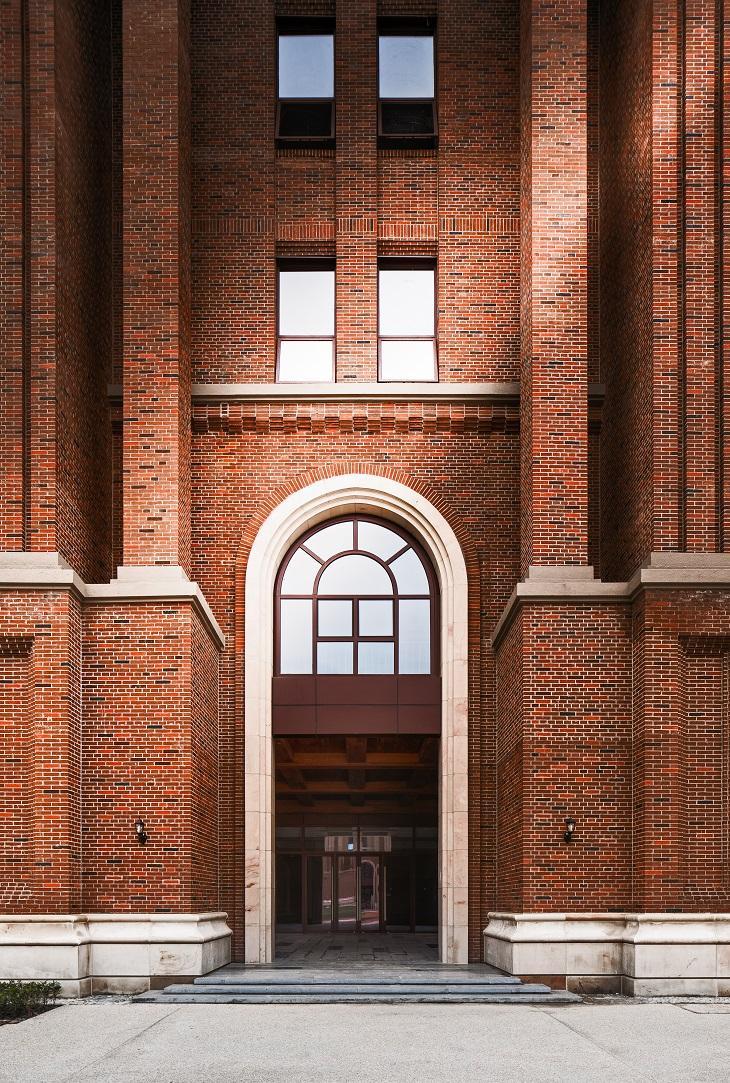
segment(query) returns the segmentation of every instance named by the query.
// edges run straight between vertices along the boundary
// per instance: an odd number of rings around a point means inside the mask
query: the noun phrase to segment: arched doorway
[[[440,631],[438,583],[425,551],[407,531],[390,521],[363,514],[350,514],[312,527],[288,550],[276,580],[272,722],[274,746],[275,822],[274,826],[277,957],[294,959],[385,958],[391,953],[419,959],[437,958],[438,898],[438,749],[441,727]],[[347,933],[372,935],[346,945],[339,943]]]
[[[250,963],[266,963],[273,958],[274,924],[274,760],[272,682],[274,671],[274,600],[277,575],[291,545],[315,525],[352,514],[371,516],[405,529],[422,548],[434,572],[439,592],[441,617],[438,641],[441,687],[441,736],[438,748],[438,939],[440,960],[459,964],[467,962],[468,855],[467,693],[468,689],[467,635],[468,596],[466,566],[457,538],[439,509],[421,494],[388,477],[363,474],[347,474],[322,479],[292,493],[270,512],[256,535],[248,559],[245,584],[245,841],[245,960]]]

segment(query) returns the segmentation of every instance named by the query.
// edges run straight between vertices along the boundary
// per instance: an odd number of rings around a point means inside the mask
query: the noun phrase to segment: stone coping
[[[122,566],[117,569],[117,577],[108,583],[86,583],[58,553],[0,552],[0,589],[72,590],[84,603],[125,602],[140,603],[157,600],[168,602],[182,601],[191,603],[220,647],[225,646],[225,637],[198,583],[189,579],[180,566]]]
[[[548,566],[530,567],[526,580],[517,583],[491,634],[492,645],[496,648],[522,605],[527,603],[586,604],[630,604],[641,590],[662,589],[669,590],[720,589],[730,587],[730,554],[652,553],[646,566],[639,568],[627,582],[596,579],[590,566]]]
[[[375,401],[452,401],[519,402],[520,386],[518,381],[451,382],[443,381],[406,383],[402,382],[382,383],[378,382],[348,383],[343,381],[322,383],[210,383],[200,382],[192,383],[192,401],[261,401],[292,401],[307,402],[320,401],[349,402],[358,400]],[[589,400],[601,402],[605,395],[604,384],[592,383],[588,389]],[[108,397],[113,400],[122,400],[122,384],[109,384],[107,390]]]

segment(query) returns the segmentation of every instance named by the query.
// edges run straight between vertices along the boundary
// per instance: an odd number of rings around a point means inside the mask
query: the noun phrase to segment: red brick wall
[[[1,851],[4,859],[0,906],[11,911],[69,913],[80,907],[79,888],[81,866],[79,789],[81,736],[81,614],[78,602],[67,592],[7,591],[0,594],[0,698],[4,749],[0,757],[0,793],[4,794],[6,816],[0,821]]]
[[[111,573],[111,426],[106,394],[111,375],[112,325],[111,232],[111,107],[110,26],[108,5],[66,0],[56,5],[55,36],[56,64],[56,227],[57,261],[56,274],[57,338],[56,369],[57,391],[58,531],[57,548],[87,581],[107,580]]]
[[[187,604],[103,604],[87,608],[84,625],[84,696],[82,792],[84,856],[82,908],[99,911],[196,910],[214,909],[218,906],[216,864],[217,775],[213,752],[216,744],[216,651]],[[149,839],[145,847],[138,844],[133,827],[138,816],[145,821]]]
[[[498,698],[499,718],[505,729],[498,732],[499,841],[505,833],[505,849],[499,845],[497,908],[532,911],[605,910],[631,907],[631,660],[630,615],[626,606],[525,605],[497,653],[498,689],[503,689],[504,703]],[[568,815],[576,820],[575,840],[568,844],[562,839]]]

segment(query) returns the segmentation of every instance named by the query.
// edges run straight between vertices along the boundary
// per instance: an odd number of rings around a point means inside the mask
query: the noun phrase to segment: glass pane
[[[393,632],[393,603],[389,601],[372,601],[368,600],[359,602],[359,636],[391,636]]]
[[[279,98],[332,98],[334,94],[334,65],[333,36],[329,34],[313,35],[279,35]]]
[[[278,380],[283,383],[310,382],[328,383],[334,381],[334,342],[323,340],[282,340],[280,344],[278,374]]]
[[[315,577],[321,566],[318,562],[303,550],[299,549],[292,555],[282,579],[281,594],[312,594],[314,587]]]
[[[302,858],[297,854],[278,854],[276,858],[276,917],[278,925],[290,925],[301,926],[302,920]]]
[[[338,558],[323,571],[318,588],[320,594],[384,594],[391,595],[394,591],[388,574],[382,566],[370,558],[362,555],[355,554]]]
[[[387,827],[361,827],[361,851],[380,851],[389,852],[395,850],[411,850],[413,843],[413,829],[409,826]]]
[[[394,672],[394,646],[392,642],[359,642],[358,647],[358,673],[363,674],[390,674]]]
[[[305,826],[305,845],[307,850],[322,850],[326,852],[346,851],[355,850],[355,828],[343,826],[326,827],[316,826]]]
[[[386,561],[405,545],[404,539],[394,532],[380,525],[368,522],[358,522],[358,548],[370,552]]]
[[[379,41],[379,92],[381,98],[434,98],[434,41],[432,36],[397,36],[380,36]]]
[[[438,868],[436,851],[430,853],[422,852],[417,855],[414,865],[415,911],[416,929],[434,929],[438,921]]]
[[[384,382],[393,381],[434,381],[436,377],[436,364],[435,343],[431,340],[383,340],[381,344],[380,357],[380,380]]]
[[[339,930],[354,930],[357,918],[357,859],[354,854],[337,857],[337,905],[336,920]]]
[[[378,930],[380,923],[380,862],[378,857],[368,857],[361,860],[359,881],[360,899],[360,918],[362,930]]]
[[[413,549],[409,549],[389,565],[395,576],[399,594],[429,594],[428,580],[420,559]]]
[[[280,673],[285,674],[308,674],[312,672],[312,602],[308,600],[281,600],[281,632]]]
[[[322,674],[351,674],[353,670],[353,643],[319,642],[317,646],[317,673]]]
[[[306,544],[316,555],[326,560],[340,552],[353,549],[353,525],[351,521],[337,523],[327,526],[310,537]]]
[[[338,601],[325,601],[318,602],[318,634],[322,636],[351,636],[353,623],[352,614],[352,602],[348,600]]]
[[[436,849],[438,844],[438,829],[435,827],[416,827],[416,847],[422,849]]]
[[[279,334],[283,336],[334,336],[335,271],[331,270],[293,271],[281,270],[279,274]]]
[[[408,600],[399,602],[399,674],[429,674],[431,670],[430,647],[430,602],[426,600]]]
[[[307,882],[306,886],[307,896],[306,914],[308,927],[330,929],[332,917],[332,856],[308,856],[307,861]]]
[[[302,848],[302,829],[298,826],[284,826],[278,825],[276,829],[276,850],[297,850]]]
[[[385,336],[433,336],[435,324],[434,291],[435,273],[433,269],[379,269],[379,332]]]

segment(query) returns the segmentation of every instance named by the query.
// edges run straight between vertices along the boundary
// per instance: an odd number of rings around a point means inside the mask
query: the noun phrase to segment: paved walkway
[[[438,962],[438,933],[368,933],[364,934],[346,933],[315,933],[277,932],[275,965],[349,965],[355,963],[376,963],[406,965],[428,962]]]
[[[424,1083],[535,1081],[542,1083],[626,1083],[645,1080],[661,1083],[717,1083],[730,1079],[730,1003],[656,1004],[617,1002],[587,1004],[564,1008],[452,1006],[184,1006],[170,1007],[99,1001],[70,1003],[24,1023],[0,1027],[0,1081],[24,1083],[303,1083]]]

